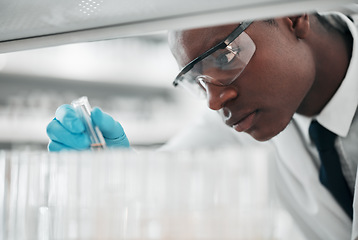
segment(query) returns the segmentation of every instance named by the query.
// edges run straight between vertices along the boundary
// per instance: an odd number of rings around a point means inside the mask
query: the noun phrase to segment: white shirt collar
[[[346,137],[348,133],[354,116],[357,108],[358,102],[358,35],[357,28],[353,22],[348,18],[344,15],[340,13],[333,13],[338,15],[346,22],[349,29],[353,38],[353,42],[352,55],[350,62],[350,64],[345,77],[340,86],[335,94],[320,113],[315,117],[320,124],[331,131],[342,137]]]

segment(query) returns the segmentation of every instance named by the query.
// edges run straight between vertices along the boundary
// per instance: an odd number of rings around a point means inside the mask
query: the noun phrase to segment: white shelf
[[[240,1],[234,0],[209,1],[203,0],[184,0],[178,1],[156,0],[125,0],[119,1],[115,0],[97,1],[95,8],[90,6],[90,0],[75,1],[71,0],[66,0],[50,2],[45,0],[30,1],[26,0],[16,0],[3,5],[0,9],[0,22],[3,23],[0,28],[1,35],[0,40],[0,52],[7,52],[66,44],[79,42],[94,41],[130,36],[171,29],[179,29],[238,22],[247,19],[269,18],[279,16],[299,13],[316,10],[328,10],[346,3],[356,2],[353,0],[244,0]]]

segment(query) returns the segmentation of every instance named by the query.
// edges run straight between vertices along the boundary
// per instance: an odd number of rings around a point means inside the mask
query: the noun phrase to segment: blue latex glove
[[[71,105],[66,104],[61,106],[56,110],[55,117],[47,126],[47,134],[50,139],[48,146],[48,151],[77,150],[85,150],[90,148],[90,141],[89,137],[85,132],[85,127],[79,118],[75,110]],[[94,124],[98,126],[102,133],[108,147],[120,147],[129,148],[129,142],[121,125],[110,116],[102,111],[102,110],[96,107],[92,109],[91,117]]]

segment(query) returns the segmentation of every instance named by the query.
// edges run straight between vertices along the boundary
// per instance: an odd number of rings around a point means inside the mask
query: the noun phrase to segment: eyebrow
[[[213,34],[210,35],[208,41],[212,47],[217,45],[224,41],[225,40],[227,40],[230,35],[238,28],[238,26],[242,25],[242,22],[240,22],[236,24],[237,25],[232,24],[233,28],[228,34],[224,35],[225,34],[220,34],[219,37],[216,33],[215,35]],[[206,51],[211,48],[211,47],[206,50]],[[203,54],[205,52],[204,50]],[[220,27],[219,25],[218,27]]]

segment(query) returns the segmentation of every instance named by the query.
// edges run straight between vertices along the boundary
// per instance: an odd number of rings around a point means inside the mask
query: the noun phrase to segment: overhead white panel
[[[0,52],[5,52],[79,42],[100,40],[135,35],[145,34],[150,32],[170,29],[187,28],[241,21],[248,18],[263,18],[288,14],[292,14],[304,11],[327,10],[349,2],[356,2],[352,0],[229,0],[182,0],[178,1],[168,0],[62,0],[58,1],[40,0],[1,0],[0,5]]]

